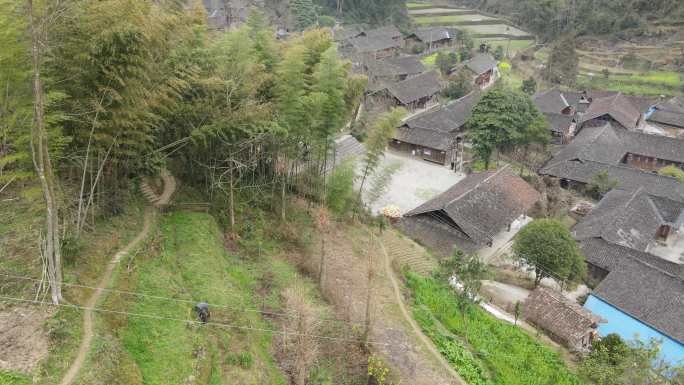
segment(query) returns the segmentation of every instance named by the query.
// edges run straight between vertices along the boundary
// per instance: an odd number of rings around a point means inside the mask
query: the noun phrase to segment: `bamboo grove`
[[[46,253],[59,265],[59,247],[93,226],[98,218],[118,213],[140,176],[155,174],[164,166],[172,167],[177,176],[229,210],[231,224],[235,225],[235,202],[267,205],[285,215],[285,194],[294,190],[318,199],[324,195],[324,176],[332,161],[334,135],[349,124],[365,88],[367,79],[351,74],[351,63],[340,61],[328,29],[312,29],[280,42],[262,14],[254,10],[244,26],[227,34],[207,31],[205,12],[200,0],[187,3],[175,0],[148,1],[130,0],[0,0],[0,179],[0,188],[18,190],[55,215],[52,228],[45,231],[54,244]],[[54,203],[41,198],[51,191]],[[44,172],[49,185],[41,187]],[[50,281],[60,281],[58,270]],[[59,301],[60,293],[53,293],[53,301]],[[46,157],[41,164],[36,154]],[[44,152],[36,147],[43,142]]]

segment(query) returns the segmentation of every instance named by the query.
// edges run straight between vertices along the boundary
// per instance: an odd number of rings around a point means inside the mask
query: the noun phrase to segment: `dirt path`
[[[110,283],[114,271],[121,259],[125,256],[141,242],[146,238],[149,233],[154,216],[156,212],[151,206],[145,209],[144,218],[144,224],[140,233],[122,249],[115,253],[108,265],[96,289],[85,305],[83,325],[83,337],[76,357],[67,372],[59,383],[59,385],[68,385],[72,384],[85,361],[89,352],[94,335],[93,326],[93,309],[97,304],[102,296],[103,291]],[[159,207],[168,204],[169,200],[175,189],[175,179],[166,170],[162,170],[162,177],[164,181],[164,191],[154,206]]]
[[[392,284],[396,301],[405,320],[411,327],[413,331],[419,338],[424,345],[428,350],[441,365],[454,379],[454,384],[465,385],[467,384],[465,383],[454,369],[439,352],[430,339],[425,336],[419,326],[412,317],[408,311],[404,303],[399,285],[391,266],[390,258],[382,241],[378,240],[381,249],[384,257],[384,262],[385,272]]]

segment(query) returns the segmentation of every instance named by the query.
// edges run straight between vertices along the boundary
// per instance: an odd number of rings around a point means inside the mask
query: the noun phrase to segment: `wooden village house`
[[[462,158],[462,146],[465,124],[471,115],[472,109],[479,99],[480,93],[475,91],[459,99],[441,107],[436,110],[423,113],[404,122],[397,130],[389,145],[394,150],[408,153],[425,160],[443,165],[448,165],[452,169],[457,169]]]
[[[503,231],[507,231],[524,217],[528,211],[542,196],[507,166],[500,169],[471,174],[443,193],[405,214],[398,226],[408,235],[443,256],[451,256],[455,247],[465,252],[473,252],[483,247],[491,246],[496,235]]]
[[[410,112],[429,107],[433,105],[437,105],[439,101],[439,94],[443,88],[442,82],[439,74],[436,70],[432,70],[388,86],[382,91],[376,94],[375,99],[385,100],[391,106],[403,107]]]
[[[481,53],[476,55],[472,58],[461,63],[454,68],[451,72],[455,72],[461,69],[464,69],[472,73],[473,79],[473,84],[480,89],[485,89],[494,84],[498,80],[500,76],[498,68],[498,63],[489,53]]]
[[[409,47],[415,44],[424,44],[426,48],[426,53],[452,46],[455,39],[453,32],[446,28],[439,27],[437,28],[421,29],[409,34],[404,40],[404,46]]]

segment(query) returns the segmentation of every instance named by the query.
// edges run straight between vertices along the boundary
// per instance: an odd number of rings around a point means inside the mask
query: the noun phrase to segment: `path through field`
[[[413,333],[417,336],[432,355],[441,365],[454,379],[454,384],[465,385],[467,384],[462,380],[458,374],[437,349],[429,338],[425,336],[419,326],[411,316],[405,305],[398,281],[392,269],[390,258],[385,248],[384,242],[380,238],[379,243],[384,259],[384,263],[385,273],[389,278],[392,284],[396,301],[406,322],[411,326]]]
[[[96,289],[85,305],[83,324],[83,337],[76,357],[69,369],[58,385],[68,385],[72,384],[84,363],[90,350],[92,341],[94,336],[93,327],[93,309],[100,300],[104,289],[109,286],[114,271],[121,259],[125,256],[141,242],[146,238],[150,230],[155,213],[155,209],[167,205],[175,189],[175,179],[164,169],[161,175],[164,182],[164,191],[159,197],[153,196],[147,196],[152,203],[145,211],[144,216],[144,224],[142,229],[138,235],[122,249],[115,253],[109,263]]]

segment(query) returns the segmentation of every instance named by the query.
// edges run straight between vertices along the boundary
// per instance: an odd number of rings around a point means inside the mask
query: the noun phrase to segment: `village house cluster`
[[[572,349],[586,351],[598,334],[617,333],[625,339],[659,339],[664,358],[676,363],[684,358],[684,184],[673,177],[659,175],[657,171],[667,166],[684,169],[684,98],[650,98],[626,95],[615,92],[549,89],[536,93],[531,99],[548,121],[555,153],[538,171],[539,177],[555,179],[565,190],[581,192],[602,172],[612,183],[608,192],[603,193],[595,204],[586,204],[574,214],[578,219],[572,233],[586,259],[593,288],[583,306],[554,288],[540,288],[532,292],[525,302],[523,312],[526,319]],[[421,56],[443,49],[453,49],[458,32],[447,28],[431,28],[404,35],[393,26],[371,29],[352,26],[334,32],[343,55],[351,60],[355,70],[369,76],[365,108],[373,111],[403,106],[409,113],[389,143],[390,150],[417,160],[430,162],[463,173],[464,149],[467,144],[467,122],[482,93],[500,78],[498,62],[484,49],[454,69],[465,68],[472,76],[473,91],[457,100],[445,102],[439,97],[446,83],[438,71],[429,69],[421,62]],[[498,169],[470,174],[448,190],[403,214],[397,225],[402,231],[442,256],[451,255],[454,248],[486,256],[531,220],[530,211],[543,196],[506,165]],[[427,47],[422,54],[412,54],[408,48],[418,42]]]

